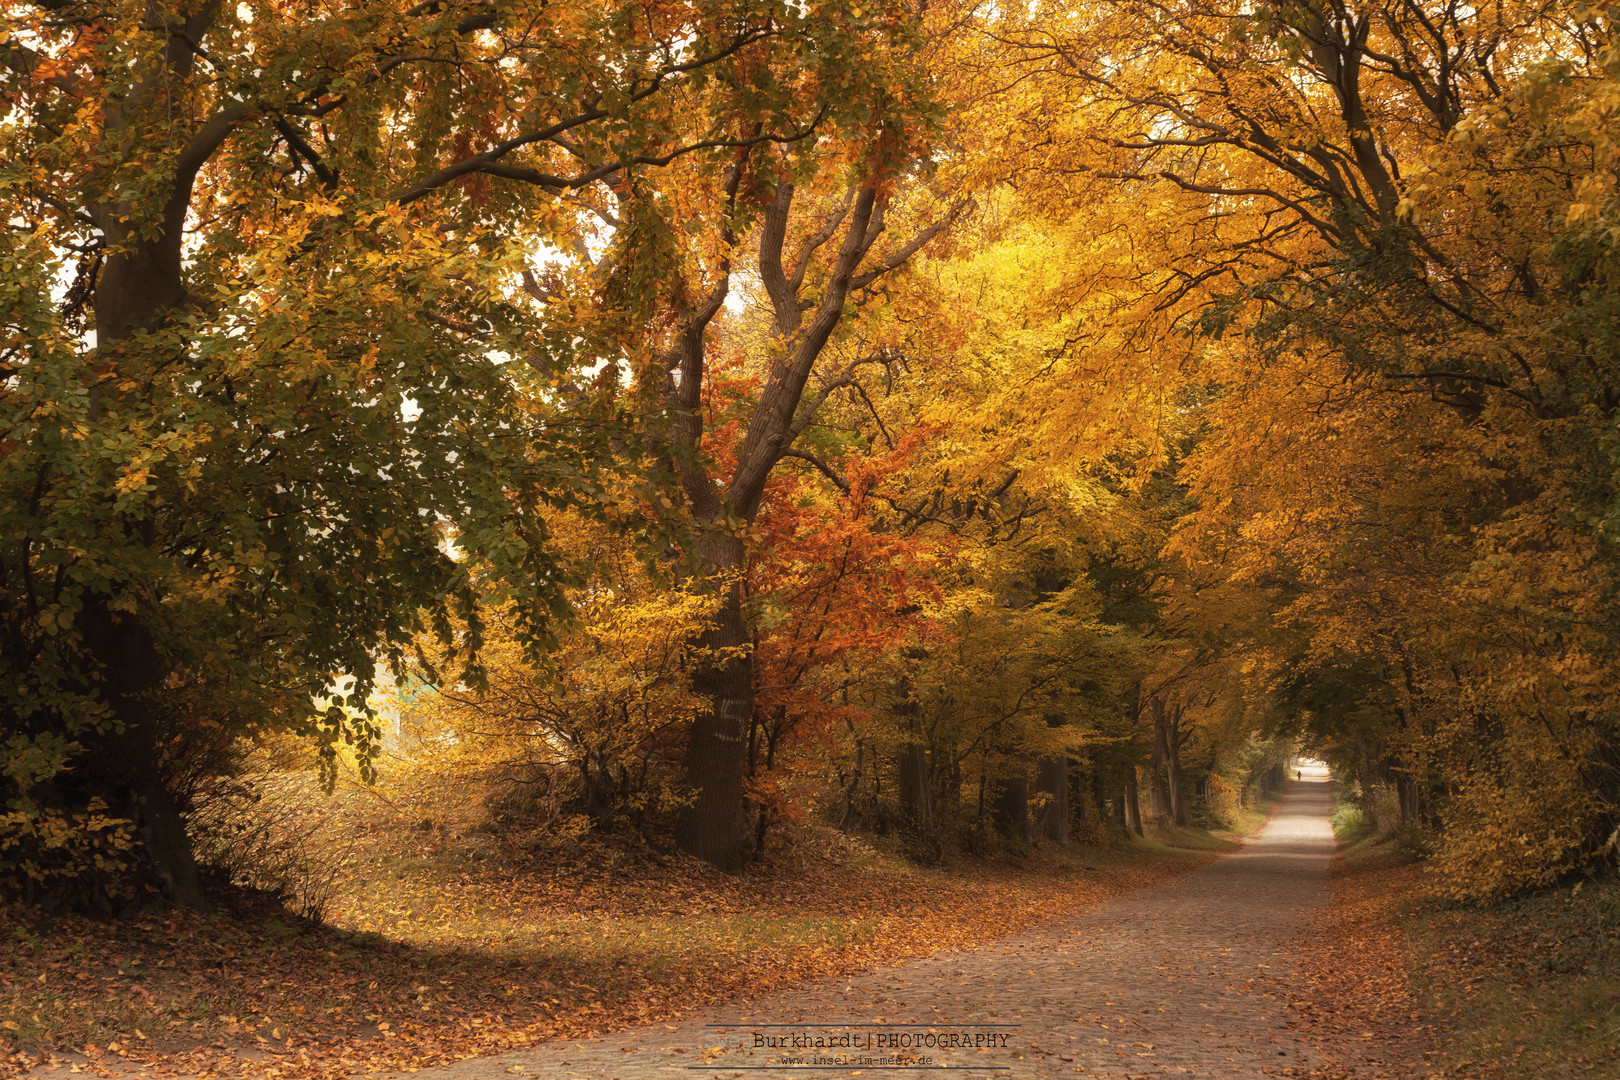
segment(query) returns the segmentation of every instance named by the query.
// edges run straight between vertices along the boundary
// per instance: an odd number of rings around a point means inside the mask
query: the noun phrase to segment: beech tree
[[[1353,709],[1299,716],[1366,768],[1395,782],[1411,825],[1445,830],[1440,859],[1458,896],[1487,895],[1545,881],[1612,848],[1616,800],[1612,721],[1613,617],[1603,597],[1612,578],[1608,436],[1615,405],[1612,338],[1594,328],[1612,312],[1612,148],[1591,126],[1613,106],[1613,13],[1593,8],[1401,4],[1238,7],[1137,5],[1023,12],[985,25],[995,55],[1015,73],[990,117],[1001,126],[983,172],[1017,178],[1025,205],[1073,230],[1077,253],[1067,295],[1115,305],[1115,321],[1173,349],[1210,431],[1184,472],[1197,504],[1176,541],[1195,577],[1273,585],[1271,621],[1304,635],[1290,640],[1248,629],[1251,662],[1276,677],[1268,693],[1301,691],[1304,671],[1372,676]],[[1381,707],[1384,715],[1344,741],[1346,721]]]
[[[642,173],[685,160],[700,175],[740,149],[805,139],[867,94],[859,16],[841,6],[737,2],[667,6],[446,2],[405,5],[149,4],[7,3],[0,86],[8,115],[0,190],[7,220],[0,474],[4,811],[0,871],[10,889],[103,903],[141,877],[182,903],[204,904],[173,788],[180,761],[271,726],[369,747],[375,732],[340,703],[309,721],[309,696],[341,672],[356,676],[350,702],[361,715],[379,660],[399,666],[419,631],[472,617],[462,663],[480,644],[469,566],[495,565],[523,636],[542,645],[568,578],[537,508],[591,500],[612,410],[592,408],[571,380],[633,329],[664,275],[669,241],[652,214],[633,220],[615,252],[603,308],[547,305],[530,260],[538,249],[567,250],[606,190],[632,188]]]
[[[862,366],[884,362],[882,349],[860,356],[833,345],[851,296],[871,289],[945,229],[960,208],[944,207],[896,239],[887,238],[894,179],[907,168],[897,131],[880,138],[842,193],[816,198],[811,187],[807,197],[784,161],[755,225],[753,268],[771,306],[771,323],[758,360],[761,385],[753,399],[730,463],[704,455],[704,399],[711,330],[723,308],[733,280],[731,250],[739,241],[729,220],[736,211],[748,163],[739,159],[720,186],[725,216],[715,258],[701,278],[682,283],[683,304],[666,353],[650,374],[659,383],[643,388],[666,401],[670,423],[655,433],[687,507],[693,529],[689,543],[694,572],[723,598],[714,626],[701,637],[701,646],[720,659],[695,675],[696,683],[713,705],[693,726],[687,767],[697,798],[678,829],[681,843],[688,850],[725,869],[739,870],[752,842],[743,796],[747,739],[754,698],[750,636],[739,587],[748,545],[743,532],[757,517],[773,470],[787,456],[807,453],[794,447],[829,394],[850,384]]]

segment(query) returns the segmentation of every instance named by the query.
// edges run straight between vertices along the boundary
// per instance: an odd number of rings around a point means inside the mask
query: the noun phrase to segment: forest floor
[[[328,1078],[419,1072],[416,1080],[668,1076],[671,1060],[689,1076],[769,1076],[737,1056],[737,1036],[789,1035],[821,1022],[855,1038],[953,1031],[1000,1044],[973,1050],[883,1046],[888,1053],[928,1053],[962,1076],[1290,1076],[1316,1080],[1620,1078],[1620,887],[1596,881],[1489,908],[1465,909],[1423,900],[1422,865],[1367,841],[1330,860],[1324,785],[1295,784],[1260,838],[1244,846],[1196,831],[1123,847],[922,869],[865,842],[811,826],[784,830],[767,861],[739,880],[645,845],[576,841],[563,848],[498,836],[389,792],[342,792],[324,810],[321,851],[347,846],[323,892],[326,922],[299,920],[271,907],[100,920],[0,911],[0,1074]],[[1259,829],[1265,814],[1254,811],[1239,828]]]
[[[1308,939],[1332,931],[1312,918],[1331,910],[1328,869],[1336,844],[1329,825],[1330,784],[1295,783],[1261,834],[1241,850],[1158,888],[1139,890],[992,942],[945,941],[926,958],[710,1010],[681,1023],[647,1025],[596,1038],[462,1062],[419,1075],[418,1080],[496,1080],[507,1075],[579,1080],[652,1080],[676,1069],[698,1078],[783,1077],[810,1069],[880,1072],[914,1079],[943,1069],[964,1077],[1095,1077],[1116,1080],[1179,1077],[1407,1077],[1426,1073],[1419,1046],[1366,1011],[1380,996],[1331,1012],[1343,1025],[1314,1022],[1302,992],[1317,985],[1297,961]],[[1312,961],[1344,960],[1349,950],[1333,955],[1305,950]]]
[[[1319,911],[1302,957],[1303,978],[1292,1005],[1302,1013],[1306,1029],[1334,1034],[1343,1042],[1375,1031],[1385,1045],[1397,1045],[1437,1075],[1470,1080],[1550,1080],[1557,1077],[1620,1080],[1620,883],[1613,878],[1585,880],[1491,905],[1469,907],[1426,898],[1423,865],[1389,843],[1364,836],[1335,861],[1331,878],[1333,904]]]
[[[395,792],[350,791],[317,808],[322,832],[310,845],[346,853],[310,891],[324,906],[323,922],[292,918],[279,908],[246,904],[209,915],[169,911],[108,920],[0,909],[0,1075],[335,1077],[417,1069],[549,1042],[704,1014],[719,1004],[849,974],[947,948],[973,947],[1188,872],[1238,844],[1195,830],[1154,842],[927,869],[825,828],[785,828],[766,861],[737,879],[674,853],[583,839],[562,846],[516,842],[475,828],[473,816],[424,811]]]

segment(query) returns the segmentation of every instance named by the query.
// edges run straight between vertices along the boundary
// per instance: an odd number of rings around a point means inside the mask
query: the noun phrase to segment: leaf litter
[[[407,806],[363,804],[351,795],[338,816],[364,838],[319,923],[248,898],[212,914],[167,910],[108,920],[14,908],[0,909],[0,1074],[321,1078],[409,1070],[689,1015],[709,1007],[950,948],[968,948],[1183,872],[1214,857],[1214,853],[1142,848],[924,869],[831,830],[806,825],[785,829],[770,855],[741,878],[723,874],[681,853],[588,836],[561,846],[505,844],[455,822],[426,823]]]

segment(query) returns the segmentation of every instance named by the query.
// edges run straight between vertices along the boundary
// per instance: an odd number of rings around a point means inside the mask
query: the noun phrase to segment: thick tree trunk
[[[1183,713],[1183,705],[1179,701],[1167,710],[1165,770],[1170,800],[1171,816],[1176,824],[1185,827],[1191,825],[1183,785],[1179,753],[1182,739],[1180,725]]]
[[[1402,771],[1396,771],[1395,776],[1395,785],[1400,825],[1415,825],[1419,824],[1418,807],[1418,785]]]
[[[712,627],[699,637],[697,644],[711,655],[693,674],[693,688],[710,702],[709,708],[693,722],[688,745],[687,781],[695,800],[683,810],[677,822],[676,840],[683,849],[730,873],[741,873],[754,843],[744,792],[749,724],[753,709],[751,640],[742,610],[739,586],[724,572],[741,563],[742,543],[729,535],[708,547],[716,572],[725,578],[725,597]]]
[[[155,770],[143,770],[134,789],[139,830],[165,893],[175,904],[204,911],[211,908],[203,892],[198,869],[184,820],[162,780]]]
[[[865,753],[865,747],[864,740],[857,738],[856,743],[856,756],[851,777],[845,793],[845,804],[838,825],[840,831],[846,830],[853,813],[853,806],[862,776]]]
[[[1068,798],[1068,766],[1066,757],[1042,759],[1036,765],[1036,790],[1049,797],[1044,801],[1037,823],[1037,834],[1041,839],[1066,847],[1069,841],[1069,828],[1070,810]]]
[[[929,772],[926,748],[920,743],[913,742],[905,745],[901,750],[897,759],[898,771],[898,785],[901,807],[906,820],[912,827],[922,831],[930,831],[933,826],[932,804],[929,787]]]
[[[1140,806],[1137,768],[1133,765],[1128,771],[1125,785],[1124,800],[1127,830],[1138,836],[1145,836]]]
[[[107,701],[119,723],[118,734],[88,744],[74,769],[100,789],[92,794],[121,804],[110,807],[133,820],[149,868],[173,903],[203,910],[208,908],[186,826],[162,773],[164,732],[149,699],[168,673],[168,664],[135,614],[113,611],[122,582],[113,581],[106,595],[91,597],[81,615],[86,643],[101,670]],[[182,255],[183,229],[199,168],[232,130],[235,120],[223,114],[193,133],[177,129],[170,113],[166,138],[182,138],[161,210],[143,218],[142,208],[120,201],[88,206],[88,214],[103,234],[106,252],[95,281],[94,302],[97,361],[110,366],[130,338],[169,323],[191,300],[185,285]],[[107,109],[103,118],[110,145],[134,143],[129,131],[142,131],[156,100],[175,94],[192,69],[192,59],[216,17],[218,4],[204,3],[186,17],[184,34],[174,34],[165,50],[162,73],[148,72],[118,105]],[[155,532],[151,519],[128,530],[128,544],[151,547]],[[103,415],[105,387],[97,386],[90,395],[92,416]]]
[[[1149,775],[1152,817],[1160,828],[1169,828],[1174,824],[1173,810],[1170,789],[1166,779],[1167,763],[1169,756],[1166,709],[1161,699],[1156,696],[1150,699],[1150,708],[1153,724],[1153,744],[1149,767]]]
[[[998,831],[1010,839],[1026,843],[1029,841],[1029,785],[1027,775],[1018,775],[998,783],[992,806],[992,817]]]
[[[932,832],[933,824],[929,761],[920,722],[920,705],[910,697],[911,686],[903,681],[900,688],[901,698],[892,708],[900,730],[910,739],[901,748],[897,757],[897,784],[902,814],[911,827],[923,833]]]
[[[208,911],[187,829],[163,776],[163,728],[150,703],[150,695],[157,693],[168,668],[151,638],[131,615],[112,612],[99,596],[87,603],[81,617],[86,643],[103,676],[106,698],[119,725],[115,735],[88,742],[74,770],[93,789],[84,793],[87,798],[100,797],[108,801],[110,811],[135,823],[148,869],[174,904]]]
[[[1095,766],[1082,759],[1071,758],[1069,771],[1070,785],[1070,821],[1081,823],[1089,840],[1104,834],[1103,824],[1114,812],[1114,800],[1107,800],[1098,781]]]

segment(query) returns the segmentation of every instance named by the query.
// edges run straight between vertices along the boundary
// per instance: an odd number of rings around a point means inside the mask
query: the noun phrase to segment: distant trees
[[[1614,316],[1614,148],[1593,126],[1613,111],[1616,49],[1610,8],[1398,4],[1248,7],[1123,5],[1066,16],[1039,10],[995,27],[1005,62],[1018,72],[998,170],[1040,154],[1023,185],[1025,201],[1078,235],[1068,294],[1114,305],[1118,324],[1151,329],[1151,341],[1173,341],[1203,434],[1182,473],[1194,502],[1173,542],[1194,582],[1238,585],[1272,614],[1230,625],[1227,635],[1248,653],[1252,692],[1292,708],[1291,729],[1315,740],[1410,826],[1443,833],[1437,856],[1453,895],[1475,898],[1540,884],[1612,851],[1620,796],[1615,767],[1612,438],[1618,368],[1608,325]]]

